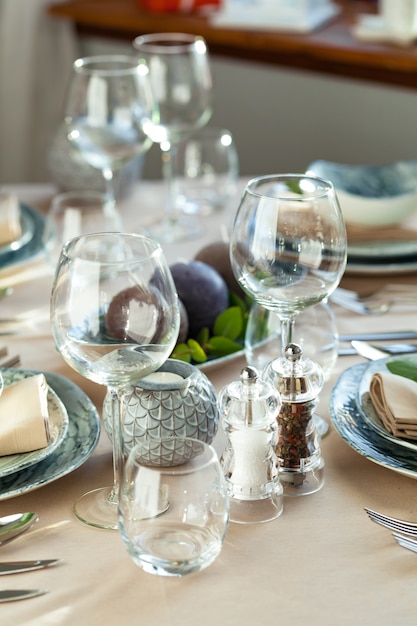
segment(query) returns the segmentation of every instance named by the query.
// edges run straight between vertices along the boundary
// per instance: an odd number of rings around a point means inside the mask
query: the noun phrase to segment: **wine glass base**
[[[166,217],[145,226],[143,230],[145,234],[161,243],[173,243],[197,238],[203,234],[203,230],[197,218],[193,216],[179,216],[181,217],[170,218]]]
[[[314,414],[313,418],[315,427],[317,432],[320,436],[322,438],[323,438],[328,434],[329,430],[329,425],[328,421],[319,415],[315,414]]]
[[[114,496],[112,487],[104,487],[88,492],[79,498],[75,504],[73,510],[75,517],[80,521],[87,525],[98,528],[110,530],[118,530],[118,510],[116,499]]]

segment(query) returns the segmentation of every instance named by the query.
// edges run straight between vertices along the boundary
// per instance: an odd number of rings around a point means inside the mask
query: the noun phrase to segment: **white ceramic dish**
[[[317,160],[309,165],[306,171],[331,181],[335,187],[343,215],[347,223],[357,224],[369,226],[384,226],[397,224],[403,221],[417,211],[417,161],[401,161],[385,165],[357,165],[343,164],[322,160]]]
[[[49,419],[50,439],[47,446],[44,448],[25,453],[4,456],[0,456],[0,478],[21,470],[34,464],[42,460],[51,454],[60,444],[63,440],[68,430],[69,421],[67,411],[64,405],[56,393],[48,385],[48,397],[47,395]],[[5,387],[30,376],[30,374],[21,370],[7,369],[2,371],[2,376]]]

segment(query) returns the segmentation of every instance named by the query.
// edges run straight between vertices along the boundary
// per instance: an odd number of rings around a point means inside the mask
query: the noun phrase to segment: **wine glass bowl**
[[[107,192],[111,201],[115,201],[113,182],[114,173],[141,154],[148,150],[152,143],[148,133],[154,114],[154,103],[150,85],[148,68],[143,61],[129,55],[99,55],[77,59],[73,65],[73,73],[66,105],[65,122],[68,140],[76,147],[87,163],[101,171],[107,184]]]
[[[117,496],[123,459],[123,431],[124,393],[127,386],[159,368],[169,356],[176,342],[179,328],[178,298],[169,268],[159,244],[144,236],[119,233],[96,233],[72,239],[64,245],[57,267],[51,294],[51,326],[57,349],[72,368],[83,376],[99,384],[107,386],[111,396],[114,474],[113,486],[85,494],[75,505],[75,513],[78,518],[88,524],[104,528],[117,528]]]
[[[261,306],[278,314],[281,321],[283,350],[292,341],[291,336],[295,318],[298,313],[327,299],[339,283],[346,265],[346,231],[340,207],[332,184],[320,178],[303,174],[283,174],[253,178],[246,186],[233,225],[230,247],[232,269],[243,290]]]

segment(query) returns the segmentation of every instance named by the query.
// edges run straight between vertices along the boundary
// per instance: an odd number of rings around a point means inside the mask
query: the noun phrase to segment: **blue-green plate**
[[[0,478],[24,469],[42,460],[48,456],[60,445],[67,433],[69,420],[67,411],[65,406],[53,389],[48,386],[48,393],[47,397],[49,420],[49,431],[50,437],[46,447],[36,450],[30,452],[0,456]],[[2,376],[5,387],[18,382],[30,376],[28,372],[21,370],[8,369],[2,371]]]
[[[22,203],[20,205],[22,228],[22,236],[18,241],[1,247],[0,252],[0,268],[4,268],[19,263],[26,261],[40,253],[43,249],[43,235],[45,220],[44,216],[34,209]]]
[[[58,396],[66,408],[69,420],[67,433],[55,450],[43,460],[22,470],[0,478],[0,500],[6,500],[37,489],[54,481],[72,472],[84,463],[96,448],[100,434],[100,421],[98,413],[93,403],[83,391],[71,381],[57,374],[47,372],[43,372],[49,386]],[[31,370],[13,370],[3,369],[2,372],[6,377],[8,372],[13,371],[17,377],[23,372],[27,375],[34,375],[42,372]]]
[[[389,439],[372,426],[364,417],[357,404],[359,387],[368,367],[367,363],[353,366],[344,371],[337,381],[333,389],[330,401],[330,414],[333,425],[341,437],[357,452],[364,457],[386,468],[415,479],[417,479],[417,456],[415,451],[393,439]]]

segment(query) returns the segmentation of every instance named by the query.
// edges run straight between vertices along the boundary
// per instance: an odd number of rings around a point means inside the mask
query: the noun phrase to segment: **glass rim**
[[[81,57],[77,58],[73,63],[73,67],[74,71],[80,74],[95,74],[105,76],[116,75],[127,75],[133,72],[136,72],[138,68],[144,62],[133,55],[119,54],[106,54],[104,55],[96,55]],[[115,66],[111,67],[112,63]]]
[[[268,193],[259,191],[258,187],[264,183],[282,182],[299,181],[303,180],[318,183],[323,186],[310,191],[307,190],[299,199],[303,201],[314,199],[325,196],[330,191],[335,191],[334,185],[330,180],[308,173],[287,173],[285,174],[271,174],[254,177],[248,181],[245,187],[245,192],[257,197],[265,197],[277,200],[298,200],[292,196],[290,197],[286,194],[277,192],[276,194],[272,192]]]
[[[168,32],[166,33],[156,33],[141,35],[135,38],[133,42],[134,48],[139,51],[143,51],[163,53],[169,53],[183,51],[193,48],[197,42],[206,42],[203,36],[186,33],[176,32]]]
[[[155,240],[145,235],[132,233],[126,233],[115,231],[104,231],[102,232],[90,233],[77,236],[67,241],[62,247],[61,256],[71,260],[78,259],[84,260],[90,263],[99,263],[103,266],[117,266],[121,264],[128,266],[146,262],[153,257],[158,256],[164,256],[161,245]],[[133,256],[122,259],[108,260],[90,259],[75,253],[74,251],[80,241],[85,240],[93,240],[98,238],[101,240],[105,238],[110,239],[117,239],[141,241],[149,245],[149,250],[139,259]]]

